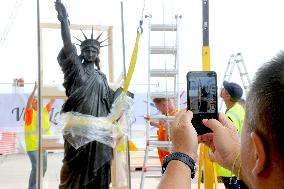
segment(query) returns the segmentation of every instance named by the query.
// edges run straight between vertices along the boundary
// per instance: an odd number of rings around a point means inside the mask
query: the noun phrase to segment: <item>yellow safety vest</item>
[[[226,111],[226,115],[230,118],[236,127],[238,131],[239,135],[241,133],[244,122],[245,115],[245,111],[243,107],[238,103],[235,103],[235,105],[233,107]],[[217,171],[217,175],[220,176],[227,177],[231,177],[232,174],[231,171],[226,169],[222,167],[221,167],[218,163],[216,167]]]
[[[25,119],[24,131],[25,129],[25,135],[26,151],[33,151],[38,150],[38,141],[37,126],[37,121],[36,116],[37,118],[37,113],[33,108],[32,110],[32,121],[30,125],[27,125]],[[52,134],[52,130],[50,128],[49,116],[46,106],[43,111],[43,129],[42,131],[43,135],[50,135]]]

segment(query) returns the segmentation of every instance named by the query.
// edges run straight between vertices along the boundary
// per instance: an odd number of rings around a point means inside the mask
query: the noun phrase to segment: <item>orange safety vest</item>
[[[167,134],[166,130],[163,125],[159,125],[158,128],[157,134],[158,136],[158,140],[161,141],[168,141],[169,139],[168,132]],[[161,164],[163,164],[164,157],[170,154],[170,152],[164,149],[158,148],[158,153]],[[169,113],[170,116],[174,116],[177,112],[178,111],[173,111]]]
[[[37,113],[32,107],[31,110],[26,110],[25,115],[25,123],[24,127],[25,135],[26,151],[34,151],[38,150],[38,144],[37,119]],[[43,126],[42,131],[43,135],[52,135],[52,130],[50,129],[49,112],[47,106],[45,106],[43,112]],[[31,114],[31,122],[29,125],[27,122],[28,116],[27,118],[27,113],[28,111],[32,111]]]

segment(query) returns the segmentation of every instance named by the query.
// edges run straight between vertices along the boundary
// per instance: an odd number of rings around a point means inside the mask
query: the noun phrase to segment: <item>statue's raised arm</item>
[[[63,43],[65,47],[70,46],[72,45],[70,31],[69,25],[68,14],[65,7],[60,0],[56,0],[55,3],[55,8],[58,14],[57,17],[58,19],[61,23],[61,34],[63,42]]]

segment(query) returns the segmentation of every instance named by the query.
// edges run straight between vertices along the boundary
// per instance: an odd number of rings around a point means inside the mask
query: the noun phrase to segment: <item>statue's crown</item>
[[[88,47],[93,47],[97,49],[99,52],[101,45],[100,47],[100,42],[98,40],[94,39],[87,39],[83,41],[80,46],[81,50],[81,51]]]
[[[108,39],[102,40],[104,41],[99,41],[100,36],[101,38],[102,33],[98,35],[99,36],[95,39],[93,39],[93,27],[92,30],[91,37],[89,40],[86,36],[82,30],[81,28],[82,35],[83,34],[85,38],[84,42],[79,39],[75,37],[77,40],[81,42],[80,47],[81,51],[88,47],[92,47],[98,50],[99,53],[101,47],[108,46],[106,45],[101,45],[103,42],[107,40]]]

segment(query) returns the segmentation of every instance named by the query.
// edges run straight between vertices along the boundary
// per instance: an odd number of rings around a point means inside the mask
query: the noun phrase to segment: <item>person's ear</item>
[[[232,98],[231,97],[229,93],[226,89],[223,89],[223,98],[228,99]]]
[[[255,163],[252,170],[252,174],[255,176],[259,175],[265,168],[267,163],[268,159],[265,149],[265,145],[262,139],[259,134],[255,133],[257,132],[252,132],[250,136],[251,136],[251,138],[254,150],[253,148],[252,152],[253,150],[253,157],[255,161],[254,161]]]

